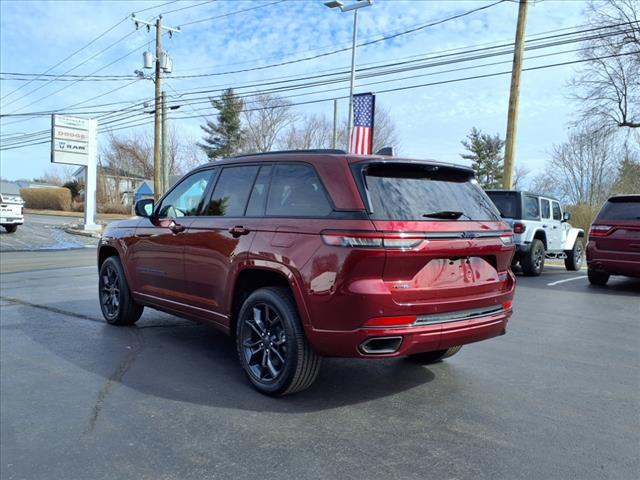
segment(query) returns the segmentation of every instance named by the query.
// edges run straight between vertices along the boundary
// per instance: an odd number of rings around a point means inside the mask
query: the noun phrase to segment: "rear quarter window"
[[[307,165],[282,164],[275,166],[272,175],[266,210],[267,216],[293,217],[317,217],[328,216],[333,210],[323,186],[319,178],[313,168]]]
[[[525,195],[523,203],[523,218],[531,220],[538,220],[540,217],[540,213],[538,197],[536,197],[529,195]]]

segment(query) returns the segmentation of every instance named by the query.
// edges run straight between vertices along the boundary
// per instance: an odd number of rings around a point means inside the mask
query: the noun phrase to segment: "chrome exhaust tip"
[[[388,354],[396,352],[402,343],[402,336],[394,336],[392,337],[373,337],[366,340],[360,344],[359,348],[361,352],[369,355],[382,354]]]

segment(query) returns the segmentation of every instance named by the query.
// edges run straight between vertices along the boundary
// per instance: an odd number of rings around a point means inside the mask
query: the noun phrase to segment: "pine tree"
[[[220,99],[211,99],[211,103],[214,108],[218,110],[217,123],[208,120],[205,125],[201,125],[202,130],[207,134],[203,139],[203,143],[198,144],[205,152],[210,160],[231,156],[238,153],[242,144],[242,132],[240,114],[244,106],[242,99],[237,96],[232,89],[225,90]]]
[[[503,154],[502,150],[505,143],[498,134],[494,136],[484,133],[474,127],[468,136],[461,143],[470,153],[460,155],[464,159],[471,160],[473,169],[480,185],[484,188],[498,188],[502,185],[503,169]]]

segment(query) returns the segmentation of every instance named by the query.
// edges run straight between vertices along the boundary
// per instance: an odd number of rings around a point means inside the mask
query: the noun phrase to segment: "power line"
[[[223,18],[238,14],[271,6],[284,2],[286,0],[278,0],[270,3],[248,8],[230,12],[220,15],[197,20],[181,24],[180,27],[182,27],[196,24],[206,22]]]

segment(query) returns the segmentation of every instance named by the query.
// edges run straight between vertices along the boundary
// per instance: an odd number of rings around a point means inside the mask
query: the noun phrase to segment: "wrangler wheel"
[[[236,331],[236,342],[239,359],[244,370],[254,387],[262,393],[274,396],[291,394],[308,388],[315,380],[319,371],[321,357],[314,352],[305,337],[293,298],[287,289],[279,287],[269,287],[256,290],[245,300],[239,313]]]
[[[531,244],[530,250],[522,256],[520,263],[524,274],[528,276],[539,276],[542,272],[544,268],[545,256],[545,248],[543,242],[537,239],[534,239]]]
[[[565,251],[566,257],[564,261],[566,269],[570,271],[575,271],[580,270],[583,260],[583,255],[584,249],[582,239],[581,241],[578,237],[575,242],[572,250]]]

